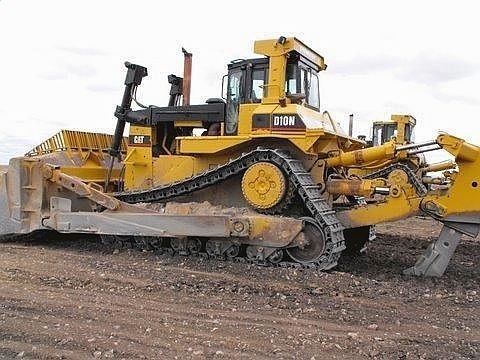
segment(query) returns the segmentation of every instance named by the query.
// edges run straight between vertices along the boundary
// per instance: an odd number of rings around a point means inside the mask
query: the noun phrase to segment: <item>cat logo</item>
[[[137,144],[141,143],[142,145],[144,142],[145,136],[141,135],[136,135],[134,136],[133,137],[133,143]]]
[[[146,135],[130,135],[129,138],[129,145],[132,146],[149,146],[151,145],[151,141],[150,136]]]

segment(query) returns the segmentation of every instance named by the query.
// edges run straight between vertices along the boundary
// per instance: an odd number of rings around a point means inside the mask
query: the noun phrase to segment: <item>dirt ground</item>
[[[0,243],[0,359],[107,359],[272,359],[480,359],[480,265],[480,240],[465,239],[458,248],[443,278],[418,278],[401,275],[401,270],[413,264],[416,258],[440,230],[440,225],[422,218],[413,219],[377,226],[378,237],[365,255],[355,259],[343,258],[338,267],[328,273],[311,270],[260,267],[247,264],[178,257],[128,250],[116,251],[103,245],[95,238],[78,237],[48,238],[31,243]]]

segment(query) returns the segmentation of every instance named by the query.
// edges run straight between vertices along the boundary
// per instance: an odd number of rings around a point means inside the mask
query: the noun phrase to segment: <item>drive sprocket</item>
[[[258,210],[270,210],[280,203],[285,197],[288,183],[281,169],[269,162],[257,162],[249,167],[245,172],[242,178],[241,186],[243,195],[244,197],[251,207]]]

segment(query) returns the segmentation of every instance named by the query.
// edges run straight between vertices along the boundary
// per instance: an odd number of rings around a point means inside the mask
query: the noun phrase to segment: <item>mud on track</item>
[[[431,220],[414,219],[378,226],[378,238],[365,255],[354,259],[346,258],[331,272],[262,267],[250,265],[122,250],[118,252],[101,244],[97,238],[65,236],[44,238],[31,244],[19,243],[0,243],[0,359],[87,359],[92,358],[133,359],[187,358],[208,359],[359,359],[366,358],[389,359],[480,359],[480,293],[480,240],[465,239],[460,245],[445,275],[440,279],[408,277],[401,275],[401,270],[413,264],[416,258],[441,228]]]

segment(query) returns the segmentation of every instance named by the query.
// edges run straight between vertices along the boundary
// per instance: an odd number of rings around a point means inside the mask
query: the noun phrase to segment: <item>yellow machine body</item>
[[[440,134],[435,140],[421,144],[412,143],[412,132],[417,120],[409,115],[392,115],[391,121],[373,123],[373,145],[347,135],[327,112],[320,112],[318,73],[327,68],[323,57],[294,37],[255,41],[254,52],[264,57],[231,62],[228,66],[223,99],[210,99],[203,105],[179,104],[178,78],[172,77],[171,98],[167,107],[152,106],[139,110],[131,110],[137,87],[148,71],[145,67],[128,63],[124,97],[115,114],[118,120],[114,136],[82,132],[62,131],[21,158],[12,159],[8,171],[0,168],[0,218],[5,224],[0,227],[0,236],[34,231],[46,228],[64,232],[87,232],[118,236],[141,236],[157,246],[166,235],[173,251],[197,253],[204,248],[209,255],[235,257],[240,253],[240,246],[246,246],[245,255],[251,261],[268,261],[277,264],[287,255],[294,261],[324,270],[335,266],[342,251],[352,244],[354,250],[361,250],[372,237],[372,225],[424,212],[445,224],[438,240],[412,269],[410,273],[441,276],[462,234],[476,236],[480,230],[480,148],[452,135]],[[455,161],[427,164],[422,156],[424,152],[443,148],[455,157]],[[430,171],[443,171],[443,176],[434,179],[426,175]],[[130,123],[128,138],[122,138],[126,122]],[[159,204],[165,204],[164,208],[149,208]]]
[[[305,94],[286,91],[286,84],[293,81],[286,78],[286,70],[289,65],[289,59],[294,53],[301,61],[308,62],[310,75],[316,77],[316,73],[326,69],[324,58],[299,40],[292,37],[280,41],[276,39],[255,41],[254,52],[265,56],[268,63],[268,75],[262,85],[263,95],[259,102],[251,103],[240,103],[238,107],[238,126],[235,134],[226,134],[223,121],[221,125],[222,132],[216,136],[177,136],[168,154],[155,156],[149,149],[162,141],[155,137],[156,131],[154,126],[130,126],[128,152],[124,161],[125,165],[124,189],[129,190],[147,188],[152,185],[162,185],[182,180],[227,162],[243,153],[259,146],[284,148],[294,152],[308,168],[319,158],[326,158],[333,152],[346,152],[359,149],[366,145],[363,141],[349,137],[327,113],[323,113],[304,103]],[[178,128],[197,128],[202,126],[202,121],[176,119],[174,126]],[[140,136],[148,136],[152,141],[147,144],[133,142]],[[319,183],[323,182],[323,174],[319,174],[315,180]],[[255,118],[264,120],[260,126],[255,126]]]

